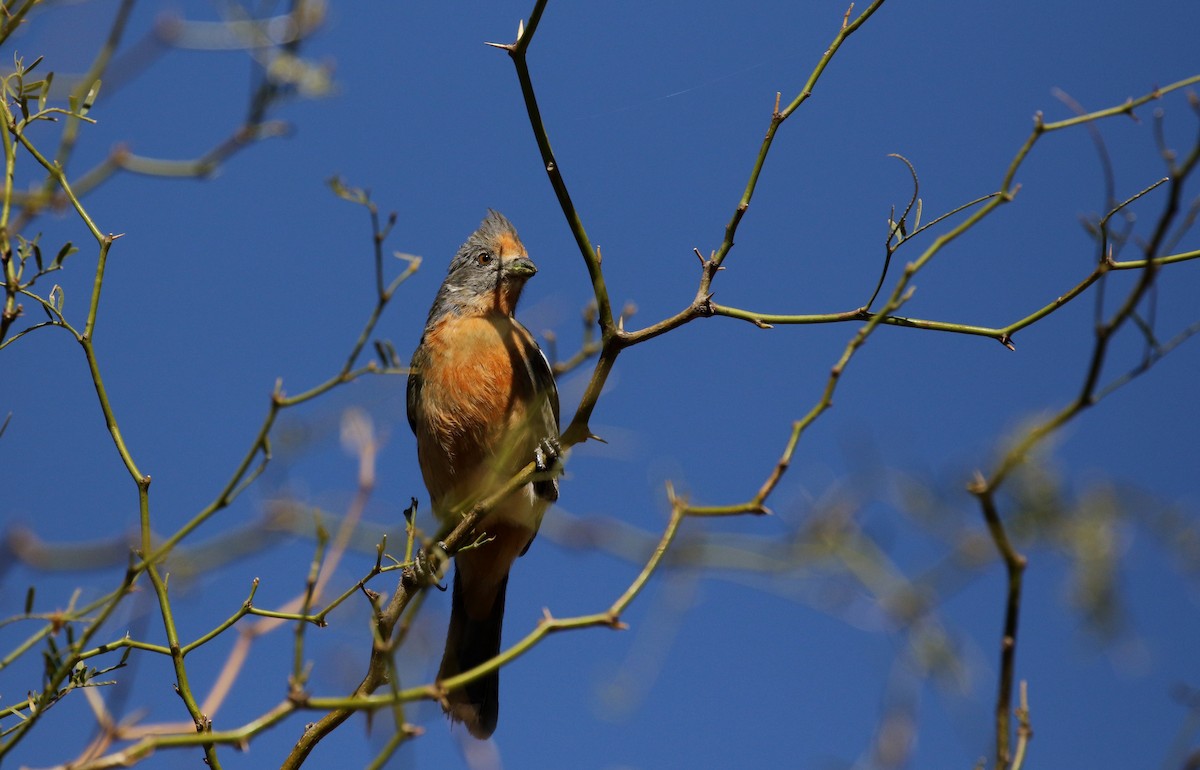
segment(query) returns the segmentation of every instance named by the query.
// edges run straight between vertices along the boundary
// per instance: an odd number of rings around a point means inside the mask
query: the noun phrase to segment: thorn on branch
[[[1134,111],[1133,106],[1133,101],[1132,97],[1128,97],[1123,107],[1123,111],[1136,123],[1140,123],[1140,120]],[[1152,93],[1152,98],[1156,99],[1161,98],[1161,93],[1157,87],[1156,87]]]
[[[1027,742],[1033,738],[1033,731],[1030,718],[1030,712],[1028,702],[1028,694],[1027,681],[1022,680],[1020,684],[1019,693],[1019,706],[1014,710],[1018,720],[1018,738],[1019,742],[1029,743]]]
[[[429,688],[429,693],[432,699],[445,711],[449,711],[448,690],[439,683],[436,683]]]

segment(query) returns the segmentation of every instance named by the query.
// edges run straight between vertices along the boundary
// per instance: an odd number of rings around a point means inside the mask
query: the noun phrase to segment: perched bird
[[[529,331],[512,316],[525,282],[537,272],[512,224],[501,214],[490,209],[486,218],[455,254],[434,302],[420,342],[414,354],[407,386],[407,415],[416,437],[419,463],[435,515],[450,524],[535,459],[543,471],[558,459],[559,400],[551,367]],[[551,476],[524,485],[491,509],[474,529],[487,542],[456,554],[451,616],[439,681],[471,669],[499,654],[506,585],[512,563],[530,547],[546,509],[558,496],[557,480]],[[473,737],[485,739],[495,731],[498,714],[498,671],[447,694],[447,713],[453,721],[464,723]]]

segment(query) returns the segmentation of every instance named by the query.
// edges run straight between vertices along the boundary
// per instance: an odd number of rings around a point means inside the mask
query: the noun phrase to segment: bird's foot
[[[534,453],[534,460],[538,475],[533,484],[534,491],[537,496],[552,503],[558,499],[558,477],[562,471],[561,455],[562,451],[558,438],[552,435],[542,439]]]
[[[538,472],[543,473],[558,469],[561,464],[562,449],[558,438],[553,436],[547,436],[540,441],[538,446],[535,450],[534,457],[535,464]]]

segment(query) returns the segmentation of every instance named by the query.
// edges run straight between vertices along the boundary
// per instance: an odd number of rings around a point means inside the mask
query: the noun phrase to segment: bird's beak
[[[506,278],[510,278],[527,279],[536,273],[537,269],[533,262],[526,256],[519,256],[504,263],[503,271]]]

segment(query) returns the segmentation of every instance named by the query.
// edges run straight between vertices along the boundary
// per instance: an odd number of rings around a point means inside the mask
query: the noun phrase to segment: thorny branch
[[[803,429],[832,404],[832,393],[849,358],[875,329],[884,324],[993,337],[1012,350],[1012,334],[1042,319],[1075,298],[1111,270],[1140,270],[1140,279],[1119,310],[1098,329],[1093,361],[1076,411],[1094,403],[1094,392],[1109,338],[1129,320],[1163,266],[1200,257],[1200,251],[1162,255],[1158,250],[1178,211],[1178,192],[1194,161],[1175,168],[1170,198],[1143,260],[1119,263],[1106,251],[1093,272],[1070,291],[1035,312],[1000,329],[900,317],[893,314],[911,294],[910,279],[948,245],[1017,195],[1014,175],[1041,136],[1078,125],[1088,125],[1114,115],[1131,115],[1138,106],[1200,81],[1200,75],[1188,78],[1111,108],[1048,124],[1038,114],[1033,130],[1008,167],[997,190],[929,223],[933,225],[962,210],[974,209],[964,221],[936,238],[902,273],[883,308],[876,313],[869,310],[882,286],[893,251],[924,230],[917,221],[911,237],[905,232],[906,219],[917,202],[915,169],[913,198],[889,234],[884,272],[867,305],[849,312],[816,316],[770,316],[717,306],[712,300],[711,286],[733,246],[736,231],[750,203],[760,173],[778,127],[811,95],[814,86],[842,42],[883,4],[875,1],[851,23],[849,9],[840,30],[801,91],[783,111],[777,96],[771,122],[741,200],[727,225],[721,246],[706,260],[698,250],[702,272],[695,300],[678,314],[636,332],[627,332],[613,321],[608,291],[598,252],[593,248],[552,151],[525,58],[547,2],[537,0],[527,26],[521,24],[514,44],[490,44],[506,50],[514,62],[533,133],[552,187],[584,259],[600,313],[601,341],[592,377],[575,416],[562,437],[565,447],[592,437],[587,423],[617,355],[625,348],[657,337],[697,318],[721,315],[743,318],[765,329],[776,323],[822,323],[853,320],[865,322],[834,367],[822,397],[805,418],[796,422],[781,458],[758,493],[746,503],[693,509],[671,494],[673,512],[716,515],[767,512],[764,502],[788,466]],[[970,487],[980,500],[987,526],[1004,560],[1009,577],[996,721],[998,767],[1009,768],[1010,712],[1022,578],[1026,561],[1010,541],[992,497],[1008,469],[1022,458],[1024,452],[1011,454],[991,480],[980,478]],[[1028,434],[1030,445],[1057,429],[1075,413],[1071,412]],[[1027,709],[1022,717],[1021,758],[1029,735]],[[668,532],[679,524],[674,514]]]
[[[20,332],[4,344],[45,325],[63,327],[82,344],[113,441],[137,488],[141,515],[140,552],[115,592],[73,612],[68,622],[87,624],[39,699],[30,698],[25,722],[1,735],[1,757],[60,695],[59,687],[83,660],[120,649],[165,654],[174,663],[177,686],[192,719],[191,730],[146,736],[121,751],[103,755],[113,740],[129,733],[106,732],[108,742],[73,767],[97,769],[131,764],[162,747],[203,746],[207,762],[219,767],[216,745],[239,745],[300,709],[327,712],[304,732],[282,767],[299,768],[319,742],[357,711],[394,707],[396,731],[376,762],[380,764],[419,729],[406,722],[400,704],[415,700],[438,700],[449,690],[515,660],[553,632],[592,627],[622,628],[621,616],[661,566],[685,518],[769,513],[766,502],[789,467],[804,430],[827,410],[848,363],[878,327],[895,326],[988,336],[1012,348],[1012,335],[1055,311],[1115,270],[1139,270],[1139,279],[1115,312],[1097,326],[1089,371],[1077,401],[1020,440],[987,477],[981,474],[972,485],[989,532],[1009,574],[996,713],[997,767],[1019,769],[1032,733],[1025,690],[1022,683],[1015,752],[1010,750],[1012,701],[1022,576],[1027,562],[1009,536],[995,492],[1037,443],[1111,391],[1099,385],[1110,341],[1117,331],[1130,323],[1144,330],[1149,351],[1140,366],[1109,384],[1115,388],[1146,370],[1182,338],[1160,345],[1137,312],[1164,267],[1200,257],[1200,252],[1162,253],[1180,213],[1180,188],[1197,163],[1200,145],[1179,165],[1170,159],[1169,200],[1141,260],[1117,261],[1109,244],[1108,219],[1152,187],[1111,210],[1099,225],[1101,256],[1094,271],[1064,295],[1008,326],[993,328],[895,316],[912,294],[912,278],[949,244],[1017,195],[1014,175],[1041,135],[1133,111],[1144,103],[1200,81],[1197,75],[1118,106],[1050,124],[1037,117],[1034,130],[1011,162],[998,189],[921,226],[915,169],[913,198],[889,232],[884,270],[867,305],[844,312],[819,315],[770,315],[722,306],[713,301],[712,284],[725,265],[779,127],[808,99],[840,46],[884,4],[877,0],[852,19],[852,5],[829,46],[796,96],[783,109],[777,93],[768,129],[719,247],[706,258],[699,251],[701,274],[694,301],[674,315],[636,331],[625,331],[631,305],[615,317],[598,250],[592,246],[550,145],[525,58],[548,2],[536,0],[528,25],[521,24],[515,43],[498,45],[512,57],[535,139],[549,180],[584,260],[596,301],[580,351],[555,367],[560,373],[597,357],[587,389],[562,439],[565,448],[593,437],[588,422],[617,356],[626,348],[648,341],[699,318],[721,315],[746,320],[763,329],[776,324],[862,322],[831,369],[822,394],[806,415],[795,421],[779,458],[753,496],[740,504],[695,506],[667,485],[671,514],[667,526],[637,576],[605,611],[569,618],[546,617],[528,635],[485,664],[445,681],[401,690],[395,671],[395,653],[426,589],[438,580],[447,557],[474,542],[474,527],[486,511],[532,478],[536,470],[532,462],[488,498],[475,504],[434,547],[419,547],[410,508],[405,559],[394,567],[383,567],[384,545],[380,545],[374,569],[320,611],[312,611],[346,542],[341,538],[328,555],[321,537],[303,596],[279,611],[253,607],[254,588],[240,609],[209,632],[185,645],[175,630],[166,581],[157,564],[217,511],[226,507],[260,475],[271,456],[269,437],[279,411],[311,400],[364,374],[400,371],[388,346],[378,346],[385,365],[357,363],[396,287],[417,269],[417,261],[385,287],[381,245],[395,219],[381,226],[375,205],[361,192],[333,183],[339,195],[369,208],[375,248],[376,304],[339,373],[304,393],[288,397],[277,383],[265,418],[245,456],[212,503],[160,544],[150,539],[149,477],[140,471],[119,433],[91,345],[106,256],[116,236],[103,234],[79,203],[79,196],[117,169],[204,175],[249,140],[271,135],[282,127],[262,120],[274,90],[266,82],[256,95],[249,122],[230,139],[197,161],[178,166],[146,164],[123,149],[72,185],[62,163],[44,158],[8,113],[4,135],[7,165],[3,218],[8,223],[10,202],[18,199],[11,185],[16,146],[22,147],[47,171],[43,193],[24,199],[19,225],[56,199],[71,204],[98,242],[97,273],[87,321],[82,334],[69,325],[53,295],[42,297],[20,283],[8,243],[4,243],[6,304],[0,341],[17,315],[16,297],[30,297],[45,309],[51,320]],[[295,622],[295,657],[288,698],[258,718],[234,730],[213,731],[211,719],[246,657],[240,641],[208,699],[201,704],[190,691],[185,663],[187,654],[234,626],[247,615],[263,616],[258,633],[288,621]],[[322,624],[330,610],[361,590],[373,606],[372,649],[362,681],[348,697],[310,696],[303,656],[305,627]],[[156,593],[168,644],[163,646],[126,639],[94,647],[89,642],[144,572]],[[884,286],[892,253],[945,218],[968,211],[968,217],[939,236],[899,274],[878,311],[871,308]],[[401,572],[397,588],[387,599],[367,588],[368,581],[393,568]],[[93,68],[97,79],[118,41],[130,3],[124,3],[106,49]],[[30,1],[14,10],[0,29],[0,43],[34,4]],[[4,667],[50,634],[49,625],[0,663]],[[60,148],[60,160],[71,153],[75,133]],[[360,479],[360,495],[368,495],[372,485]],[[282,47],[293,55],[298,36]],[[346,517],[352,529],[358,514]],[[243,640],[257,633],[243,630]]]

